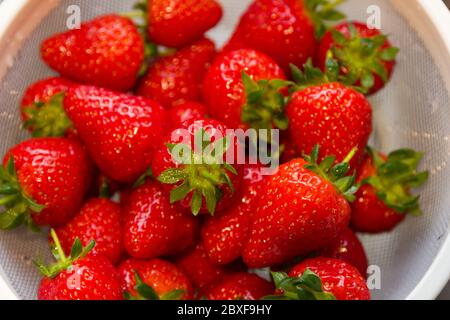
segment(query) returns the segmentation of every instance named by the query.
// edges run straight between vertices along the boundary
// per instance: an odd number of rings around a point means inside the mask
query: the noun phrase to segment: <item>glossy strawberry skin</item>
[[[254,274],[251,274],[242,272],[226,276],[221,280],[215,283],[214,283],[204,290],[203,295],[207,300],[257,300],[274,292],[274,288],[272,284]]]
[[[324,291],[332,293],[336,298],[338,300],[370,300],[370,293],[365,280],[359,273],[357,269],[349,264],[340,260],[328,258],[312,258],[304,261],[296,266],[290,271],[289,276],[293,277],[300,276],[307,269],[317,274],[322,280]]]
[[[251,236],[244,249],[243,255],[244,261],[250,268],[258,268],[282,264],[297,256],[307,254],[324,246],[340,234],[349,223],[350,215],[350,207],[347,201],[331,183],[321,178],[303,167],[307,164],[303,159],[298,159],[285,164],[281,165],[277,173],[264,181],[258,205],[255,209]]]
[[[242,72],[245,71],[254,81],[276,79],[285,79],[285,75],[279,66],[270,58],[264,54],[250,49],[243,49],[221,54],[215,61],[204,78],[203,93],[204,99],[209,108],[208,112],[214,118],[221,121],[231,128],[238,128],[246,125],[242,123],[241,118],[244,105],[246,101],[246,95],[242,79]]]
[[[137,91],[138,95],[150,98],[169,108],[174,105],[188,101],[199,101],[201,97],[201,91],[203,78],[215,55],[215,46],[213,42],[205,38],[196,42],[191,45],[180,50],[173,55],[161,58],[154,63],[143,78]]]
[[[38,300],[123,300],[123,294],[121,286],[120,277],[117,271],[109,261],[105,257],[101,256],[90,255],[73,263],[71,268],[60,273],[54,279],[44,278],[41,283],[39,288],[38,295]]]
[[[334,40],[331,32],[329,30],[324,36],[321,40],[319,44],[315,59],[318,66],[323,70],[325,70],[325,63],[327,58],[327,54],[329,50],[336,46],[336,44]],[[377,28],[369,29],[366,23],[356,22],[351,22],[357,30],[359,36],[366,38],[371,38],[382,34]],[[383,88],[385,84],[381,77],[374,73],[373,74],[375,81],[374,86],[370,89],[369,94],[373,94],[377,92]],[[350,36],[349,22],[345,22],[334,27],[334,29],[338,31],[347,37],[351,37]],[[395,65],[395,61],[384,61],[383,63],[386,69],[388,74],[388,78],[391,78],[394,70]],[[391,43],[387,40],[383,46],[379,49],[384,49],[392,47]],[[355,84],[359,85],[360,83]]]
[[[357,268],[361,275],[366,276],[368,267],[368,262],[366,254],[364,248],[362,244],[356,235],[351,229],[347,228],[344,232],[339,235],[339,236],[326,246],[317,252],[319,256],[332,258],[344,261]]]
[[[32,218],[37,225],[42,226],[49,225],[53,227],[62,225],[68,222],[81,206],[90,182],[90,175],[92,171],[92,165],[83,147],[78,142],[62,138],[34,138],[21,143],[10,150],[6,155],[3,162],[4,167],[12,155],[14,160],[19,182],[23,190],[38,204],[45,206],[45,209],[38,214],[32,214]]]
[[[307,14],[302,1],[296,0],[256,0],[249,8],[243,16],[231,40],[226,46],[224,50],[226,51],[245,48],[250,48],[263,52],[273,58],[287,73],[289,70],[289,64],[291,63],[301,67],[306,62],[308,58],[314,56],[317,44],[315,39],[314,26]]]
[[[119,271],[122,281],[122,290],[129,293],[134,296],[137,294],[135,289],[136,283],[136,272],[145,284],[153,288],[158,295],[161,296],[176,290],[183,290],[184,293],[181,299],[184,300],[192,300],[194,296],[193,288],[191,282],[181,270],[171,263],[160,259],[146,260],[140,260],[131,258],[120,264]]]
[[[205,119],[207,116],[207,110],[206,106],[200,103],[196,102],[186,102],[178,105],[174,106],[170,109],[168,113],[168,117],[171,122],[171,129],[174,130],[182,126],[183,122],[189,121]]]
[[[148,28],[149,35],[151,40],[158,44],[169,47],[175,47],[179,48],[189,44],[203,36],[203,34],[218,23],[222,17],[222,9],[219,3],[214,0],[154,0],[149,1],[148,16],[149,23]]]
[[[160,105],[152,100],[114,92],[99,88],[88,86],[80,86],[75,88],[71,88],[66,95],[64,102],[66,110],[91,156],[104,175],[119,182],[133,183],[148,169],[153,156],[155,147],[165,134],[167,122],[166,113]]]
[[[58,236],[63,249],[66,254],[69,254],[75,239],[79,238],[84,246],[88,245],[93,239],[96,244],[92,251],[93,254],[105,256],[113,264],[117,263],[121,257],[123,252],[122,225],[121,223],[122,217],[120,205],[113,202],[108,199],[97,198],[93,198],[86,203],[78,214],[67,224],[54,230]]]
[[[330,83],[307,88],[294,93],[290,102],[287,107],[287,114],[290,121],[290,137],[301,154],[309,154],[315,145],[319,144],[323,155],[336,155],[338,163],[342,161],[355,146],[359,149],[350,162],[352,169],[357,169],[360,163],[372,129],[372,108],[367,99],[361,94],[350,88],[338,83]]]
[[[49,38],[42,44],[41,51],[42,58],[50,67],[58,72],[64,77],[82,83],[104,87],[119,91],[127,91],[133,88],[137,79],[137,75],[144,61],[144,42],[132,20],[116,15],[106,15],[81,25],[81,29],[75,29]]]
[[[389,208],[377,195],[376,191],[370,184],[364,184],[358,191],[356,195],[357,199],[352,204],[352,210],[351,225],[352,229],[359,232],[374,233],[378,233],[387,232],[392,230],[405,219],[406,215],[398,213],[393,209]],[[366,155],[358,172],[357,182],[360,182],[367,178],[376,175],[376,169],[370,156]]]
[[[262,165],[247,165],[244,170],[244,174],[243,183],[241,188],[240,199],[236,204],[221,214],[216,216],[207,218],[202,227],[201,232],[203,245],[209,258],[216,263],[222,265],[230,263],[239,258],[242,254],[243,249],[250,235],[252,219],[260,194],[263,190],[261,188],[264,177],[261,172]]]
[[[132,191],[124,205],[124,245],[129,255],[136,258],[144,259],[148,259],[177,254],[193,245],[198,231],[197,221],[193,216],[185,214],[170,204],[169,199],[158,183],[154,182],[148,182],[140,187]]]

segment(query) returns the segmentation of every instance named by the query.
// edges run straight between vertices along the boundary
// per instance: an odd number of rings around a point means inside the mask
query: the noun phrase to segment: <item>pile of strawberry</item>
[[[422,186],[429,174],[417,170],[422,154],[408,148],[384,155],[366,146],[372,131],[372,108],[366,96],[378,92],[389,80],[393,72],[398,49],[392,46],[385,35],[358,22],[347,22],[331,27],[325,23],[341,20],[345,16],[334,8],[341,1],[309,0],[255,0],[244,14],[229,43],[218,53],[213,42],[203,35],[222,18],[222,8],[216,0],[152,0],[139,3],[133,18],[112,14],[82,24],[81,28],[53,36],[42,44],[42,59],[61,76],[36,82],[26,90],[20,107],[24,126],[34,137],[8,150],[0,171],[0,204],[5,209],[0,215],[0,229],[8,230],[23,224],[35,230],[50,226],[49,243],[57,262],[49,266],[35,262],[44,276],[38,292],[38,299],[288,299],[370,299],[365,279],[368,264],[365,252],[354,232],[377,233],[390,231],[409,214],[420,215],[419,197],[411,194],[411,188]],[[225,137],[227,129],[281,129],[281,166],[270,175],[262,175],[263,163],[249,160],[247,165],[209,161],[182,163],[175,160],[174,151],[183,143],[191,160],[200,158],[195,142],[199,136],[208,138],[203,149],[223,143],[226,151],[240,147],[238,140],[215,139],[217,132]],[[272,280],[261,278],[262,270],[271,270]],[[180,140],[180,132],[189,132],[189,137]]]

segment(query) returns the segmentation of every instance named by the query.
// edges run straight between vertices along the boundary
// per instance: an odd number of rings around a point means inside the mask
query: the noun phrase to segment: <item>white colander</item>
[[[421,190],[424,215],[418,218],[410,218],[393,233],[375,236],[362,236],[371,264],[379,266],[381,271],[381,289],[372,291],[373,299],[434,299],[450,277],[450,239],[449,235],[450,212],[450,14],[440,0],[349,0],[342,8],[350,18],[366,21],[368,6],[375,5],[381,9],[382,30],[391,35],[392,42],[401,48],[398,65],[392,81],[386,89],[371,99],[374,109],[374,132],[372,144],[386,152],[399,147],[411,147],[427,153],[422,167],[430,169],[431,175],[429,183]],[[42,40],[56,32],[66,30],[67,8],[71,5],[78,5],[81,9],[82,19],[86,20],[105,13],[128,11],[134,0],[4,0],[0,7],[0,155],[4,154],[9,147],[27,138],[27,134],[21,131],[18,105],[24,89],[32,82],[53,75],[39,58],[39,47]],[[10,232],[0,232],[0,299],[35,299],[40,276],[31,261],[35,258],[49,258],[46,236],[22,229]],[[226,41],[242,12],[251,0],[221,0],[226,14],[223,21],[210,35],[221,45]]]

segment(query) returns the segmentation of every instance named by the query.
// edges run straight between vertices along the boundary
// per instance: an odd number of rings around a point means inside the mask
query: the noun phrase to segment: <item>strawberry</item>
[[[56,35],[44,41],[41,48],[41,54],[43,59],[51,68],[60,73],[63,77],[87,84],[100,86],[119,91],[128,91],[134,87],[138,74],[144,61],[144,42],[137,28],[131,20],[117,15],[106,15],[82,24],[80,29],[76,29]]]
[[[161,140],[165,133],[166,119],[166,113],[160,105],[152,100],[114,92],[100,88],[88,86],[80,86],[69,89],[64,101],[66,111],[73,122],[90,155],[102,172],[108,177],[119,182],[132,183],[147,170],[154,154],[155,145]]]
[[[351,229],[347,228],[343,233],[326,246],[318,251],[317,253],[319,256],[332,258],[341,260],[346,262],[352,265],[357,268],[361,275],[366,276],[368,267],[368,262],[366,254],[364,248],[362,244],[356,235]]]
[[[244,249],[243,256],[244,262],[251,268],[258,268],[282,264],[297,256],[309,253],[322,247],[338,236],[348,224],[350,219],[350,206],[347,200],[353,200],[355,190],[354,183],[354,176],[345,176],[349,170],[348,162],[352,154],[342,163],[333,166],[335,156],[326,157],[322,163],[318,164],[319,150],[317,146],[311,155],[302,159],[297,159],[280,166],[278,172],[266,179],[261,186],[262,191],[259,196],[259,203],[255,208],[251,236]]]
[[[193,288],[191,283],[184,273],[173,264],[163,260],[158,259],[150,260],[146,260],[128,259],[120,265],[119,270],[122,280],[122,288],[127,299],[138,300],[192,300],[194,296]]]
[[[165,185],[166,190],[170,191],[170,199],[172,203],[179,203],[184,209],[188,209],[195,215],[208,212],[213,215],[216,211],[219,212],[232,205],[236,197],[242,178],[238,171],[240,169],[233,167],[236,158],[230,159],[229,155],[236,155],[239,148],[239,143],[234,135],[230,135],[226,126],[215,120],[204,119],[187,121],[178,129],[174,130],[159,148],[152,162],[152,171],[155,177]]]
[[[207,108],[203,104],[195,102],[187,102],[174,106],[170,109],[168,113],[168,117],[171,121],[171,126],[173,130],[174,130],[182,126],[182,123],[186,121],[199,120],[203,119],[207,117]]]
[[[317,0],[255,0],[242,17],[240,22],[230,42],[226,45],[225,50],[232,50],[244,48],[251,48],[265,53],[277,61],[284,70],[288,71],[290,63],[301,66],[310,58],[314,55],[317,44],[316,39],[320,39],[325,30],[325,21],[341,20],[345,16],[333,8],[341,1]]]
[[[178,258],[176,262],[177,266],[184,271],[189,278],[197,288],[201,288],[207,285],[212,283],[217,280],[223,278],[224,275],[228,273],[228,270],[224,267],[214,264],[212,260],[208,256],[202,244],[198,244],[197,246],[191,249]]]
[[[416,217],[421,214],[419,203],[419,196],[414,196],[410,194],[410,189],[418,187],[424,184],[429,176],[428,172],[418,172],[417,167],[423,156],[423,154],[410,149],[403,149],[395,151],[386,156],[371,149],[369,149],[359,170],[357,180],[362,186],[356,195],[357,199],[352,205],[352,211],[351,226],[354,230],[362,232],[377,233],[389,231],[399,224],[405,217],[409,213]]]
[[[320,145],[324,154],[336,155],[336,161],[342,161],[347,154],[356,146],[358,150],[351,163],[351,168],[356,169],[360,163],[372,129],[372,109],[370,104],[364,96],[353,89],[336,82],[327,83],[329,75],[321,75],[320,70],[314,69],[309,62],[305,67],[305,78],[295,72],[297,81],[309,83],[318,83],[311,86],[300,86],[300,90],[294,93],[287,107],[286,112],[290,122],[289,127],[290,138],[300,153],[310,153],[316,144]]]
[[[326,70],[326,60],[330,55],[338,61],[340,72],[340,81],[348,85],[354,85],[360,88],[364,93],[373,94],[382,89],[392,76],[396,62],[395,62],[399,49],[391,45],[387,36],[382,34],[379,30],[373,28],[369,28],[366,23],[356,22],[345,22],[335,27],[326,33],[319,45],[316,57],[316,63],[322,70]]]
[[[264,177],[261,172],[261,165],[247,165],[244,170],[244,177],[243,184],[241,188],[240,201],[220,215],[208,218],[203,225],[201,232],[203,245],[207,254],[211,260],[218,264],[227,264],[237,259],[241,256],[244,246],[250,235],[251,225],[255,207],[259,198],[259,194],[262,192],[261,187]]]
[[[63,78],[49,78],[36,82],[27,88],[21,102],[21,110],[24,127],[30,131],[34,137],[62,137],[67,135],[69,130],[72,130],[72,123],[65,113],[63,104],[64,94],[73,84],[72,82]]]
[[[160,58],[150,67],[147,73],[143,78],[137,91],[138,95],[153,99],[163,105],[164,107],[169,108],[173,105],[189,101],[198,101],[201,96],[201,87],[204,76],[215,54],[215,44],[206,38],[198,41],[180,50],[172,55]]]
[[[78,237],[83,245],[88,245],[91,240],[95,240],[96,244],[92,251],[92,254],[103,255],[107,258],[114,264],[118,262],[122,255],[123,248],[121,218],[121,206],[107,199],[99,198],[93,198],[86,203],[78,214],[70,221],[65,225],[54,230],[59,237],[62,248],[66,253],[70,253],[71,246]]]
[[[288,275],[279,274],[275,276],[278,289],[287,289],[284,293],[285,296],[291,297],[295,300],[300,300],[305,299],[305,296],[312,296],[316,299],[325,300],[333,299],[340,300],[370,300],[370,293],[365,280],[359,273],[357,269],[344,261],[328,258],[315,258],[305,260],[293,268]],[[305,290],[303,284],[305,279],[310,286],[312,276],[316,277],[312,287]]]
[[[91,242],[87,247],[83,248],[79,239],[75,240],[69,257],[66,256],[58,240],[56,233],[52,230],[51,235],[56,246],[53,254],[58,262],[48,267],[44,266],[42,263],[36,262],[41,272],[45,277],[41,282],[38,292],[38,300],[122,300],[123,296],[119,274],[110,262],[103,256],[97,256],[89,252],[95,246],[95,242]]]
[[[208,112],[212,117],[221,121],[231,128],[248,127],[267,129],[275,128],[286,129],[287,121],[283,113],[285,104],[284,97],[279,90],[288,84],[284,81],[279,81],[285,79],[285,75],[281,69],[271,58],[257,51],[246,49],[221,54],[214,62],[205,77],[203,88],[204,99],[209,108]]]
[[[187,45],[201,38],[206,32],[217,24],[222,17],[222,9],[219,3],[213,0],[143,0],[141,5],[142,9],[147,11],[149,39],[156,43],[168,47],[174,47],[179,48]]]
[[[202,296],[208,300],[258,300],[262,297],[268,295],[274,291],[273,285],[265,280],[254,274],[241,272],[226,276],[218,282],[212,284],[202,292]]]
[[[132,191],[123,207],[124,213],[124,244],[127,251],[130,256],[143,259],[148,259],[157,257],[177,254],[190,247],[194,243],[198,228],[196,219],[192,216],[184,214],[171,205],[166,194],[157,183],[150,181]]]
[[[0,204],[7,210],[0,214],[0,229],[11,229],[23,223],[33,227],[35,223],[40,226],[48,225],[57,226],[67,223],[81,206],[90,181],[91,164],[84,149],[78,142],[62,138],[34,138],[21,143],[8,151],[4,159],[3,165],[0,169],[0,196]]]

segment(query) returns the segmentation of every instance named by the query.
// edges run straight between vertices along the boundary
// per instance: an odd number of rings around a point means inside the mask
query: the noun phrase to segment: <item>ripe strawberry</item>
[[[71,122],[64,110],[63,101],[65,92],[74,84],[72,82],[63,78],[49,78],[37,82],[28,87],[22,99],[21,106],[21,110],[24,127],[32,133],[34,137],[62,137],[67,135],[68,131],[73,131]]]
[[[122,288],[128,299],[137,300],[192,300],[194,296],[192,284],[183,272],[174,265],[164,260],[157,259],[145,261],[146,260],[129,259],[122,263],[119,269],[122,280]]]
[[[347,154],[356,146],[358,150],[351,163],[351,168],[356,169],[360,163],[372,129],[372,109],[370,103],[363,95],[348,87],[336,82],[315,85],[301,89],[293,94],[286,110],[290,123],[289,129],[290,137],[300,153],[310,153],[316,144],[320,144],[323,154],[330,154],[336,156],[337,161],[342,161]],[[321,72],[308,64],[304,66],[306,75]],[[316,81],[323,83],[317,79],[308,79],[304,81]]]
[[[90,241],[94,240],[96,245],[91,252],[97,255],[103,255],[114,264],[118,262],[122,255],[123,250],[122,229],[121,222],[122,218],[120,205],[113,202],[108,199],[98,198],[93,198],[86,203],[78,214],[67,224],[61,227],[54,229],[59,238],[62,247],[65,253],[70,253],[71,247],[77,237],[83,245],[88,245]]]
[[[21,143],[9,151],[4,158],[3,167],[0,167],[0,196],[0,205],[5,207],[6,211],[0,214],[0,229],[11,229],[23,223],[33,227],[34,223],[40,226],[46,225],[57,226],[67,223],[81,206],[90,181],[91,164],[82,146],[75,141],[62,138],[34,138]]]
[[[194,244],[198,229],[197,222],[194,217],[181,212],[171,206],[168,198],[159,185],[154,182],[148,182],[132,191],[123,207],[124,213],[124,244],[127,251],[130,256],[138,258],[147,259],[177,254]]]
[[[225,126],[216,120],[204,119],[188,121],[182,124],[180,128],[173,131],[163,144],[159,148],[153,160],[152,167],[152,172],[165,186],[170,193],[171,203],[179,203],[184,209],[188,209],[195,215],[208,212],[213,215],[216,211],[219,212],[232,205],[237,195],[235,191],[239,189],[242,178],[239,174],[239,168],[232,167],[236,158],[227,159],[228,155],[238,154],[239,143],[234,135],[230,135]]]
[[[344,18],[342,14],[334,9],[338,1],[308,0],[255,0],[244,14],[231,40],[224,50],[232,50],[244,48],[249,48],[261,51],[270,56],[280,64],[288,72],[290,63],[300,66],[304,65],[308,58],[313,56],[317,47],[316,39],[320,39],[325,31],[324,21],[335,21]]]
[[[352,265],[357,268],[361,275],[366,276],[368,267],[368,262],[366,254],[364,248],[362,244],[356,235],[351,229],[347,228],[343,233],[326,246],[318,251],[317,253],[319,256],[332,258],[341,260],[346,262]]]
[[[91,242],[87,247],[83,248],[81,242],[77,239],[74,243],[69,257],[66,256],[59,243],[56,233],[52,229],[51,234],[56,245],[54,252],[57,262],[49,267],[44,266],[42,263],[35,262],[45,277],[42,281],[39,288],[38,295],[38,300],[122,300],[123,298],[119,274],[110,262],[104,256],[95,256],[89,252],[95,246],[95,242]]]
[[[217,24],[222,17],[222,9],[220,5],[216,0],[152,0],[150,1],[144,0],[144,4],[143,9],[147,9],[148,19],[148,31],[150,39],[156,43],[168,47],[183,47],[202,37],[206,32]],[[144,5],[146,1],[148,5]]]
[[[266,55],[253,50],[243,49],[222,54],[214,62],[205,77],[203,88],[205,102],[209,108],[208,112],[212,117],[221,121],[231,128],[248,127],[267,129],[274,127],[285,129],[287,125],[287,120],[283,114],[285,102],[280,90],[288,84],[284,81],[279,81],[285,79],[285,75],[279,66],[270,58]]]
[[[207,118],[207,108],[203,104],[195,102],[187,102],[174,106],[170,109],[168,113],[168,117],[171,121],[171,125],[172,131],[182,126],[182,123],[186,121],[200,120],[206,118]]]
[[[174,105],[188,101],[198,101],[201,97],[201,87],[204,76],[211,62],[215,55],[215,44],[206,38],[196,42],[189,46],[184,48],[170,56],[163,57],[156,61],[149,69],[147,73],[143,78],[137,92],[139,95],[153,99],[168,108]]]
[[[244,262],[251,268],[257,268],[271,266],[285,263],[294,257],[309,253],[322,247],[338,236],[345,229],[350,219],[350,207],[346,199],[353,200],[354,184],[354,177],[344,177],[349,170],[348,157],[345,162],[332,167],[335,157],[326,157],[322,163],[318,164],[319,152],[317,146],[310,157],[294,160],[286,164],[281,165],[277,173],[267,178],[261,187],[262,192],[259,197],[259,204],[255,208],[252,231],[249,241],[245,246],[243,254]]]
[[[250,235],[252,219],[257,202],[262,191],[261,187],[264,177],[261,172],[261,165],[247,165],[244,171],[244,178],[239,197],[240,201],[226,211],[217,216],[208,218],[203,225],[201,232],[203,245],[207,254],[211,260],[218,264],[227,264],[237,259],[241,256],[244,246]]]
[[[209,300],[258,300],[264,296],[273,293],[274,289],[273,285],[265,280],[254,274],[241,272],[226,276],[221,280],[212,284],[202,292],[203,297]]]
[[[144,42],[137,28],[131,20],[117,15],[106,15],[82,24],[80,29],[76,29],[56,35],[48,39],[42,44],[41,53],[43,60],[53,69],[60,73],[63,77],[87,84],[100,86],[119,91],[127,91],[133,88],[137,79],[137,75],[144,61]]]
[[[139,97],[114,92],[99,88],[87,86],[72,87],[67,93],[64,102],[66,110],[91,156],[104,175],[119,182],[132,183],[149,168],[154,152],[155,146],[161,140],[165,133],[166,120],[166,114],[162,107],[154,101]]]
[[[325,297],[325,299],[334,298],[338,300],[370,300],[370,293],[365,280],[359,273],[357,269],[344,261],[328,258],[312,258],[304,261],[296,266],[290,271],[289,276],[295,280],[311,272],[320,278],[323,285],[323,291],[333,294],[331,296]],[[323,293],[318,297],[323,299]]]
[[[320,43],[316,57],[316,64],[323,70],[325,70],[327,57],[331,54],[338,62],[340,70],[340,81],[348,85],[354,85],[359,87],[364,93],[373,94],[382,89],[391,77],[394,70],[396,57],[399,51],[399,49],[392,46],[388,40],[386,35],[381,34],[379,30],[369,28],[366,23],[354,22],[345,22],[335,27],[326,33]]]
[[[386,156],[370,149],[369,149],[359,170],[357,179],[362,185],[356,195],[357,199],[352,205],[352,211],[351,226],[354,230],[362,232],[377,233],[389,231],[399,224],[406,216],[409,213],[415,216],[422,214],[419,207],[419,196],[414,196],[410,194],[410,189],[418,187],[424,184],[428,178],[428,172],[418,172],[417,168],[424,154],[408,149],[404,149],[395,151]]]

